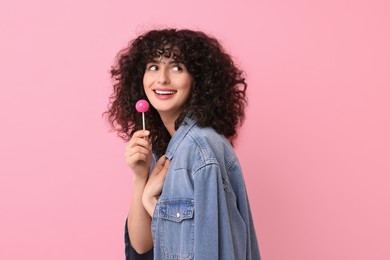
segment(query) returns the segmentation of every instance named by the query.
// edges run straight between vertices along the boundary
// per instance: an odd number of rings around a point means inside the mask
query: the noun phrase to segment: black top
[[[128,232],[127,222],[127,218],[126,220],[125,227],[125,238],[124,236],[125,242],[125,250],[126,260],[153,260],[154,256],[153,251],[153,249],[152,249],[144,254],[139,254],[132,248]]]

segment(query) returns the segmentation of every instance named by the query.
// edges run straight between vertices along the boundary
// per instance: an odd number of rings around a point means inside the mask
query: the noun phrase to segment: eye
[[[147,66],[147,70],[151,71],[155,71],[159,69],[158,68],[157,65],[152,64]]]
[[[178,72],[183,71],[183,70],[182,66],[175,64],[177,65],[173,65],[172,68],[173,71]]]

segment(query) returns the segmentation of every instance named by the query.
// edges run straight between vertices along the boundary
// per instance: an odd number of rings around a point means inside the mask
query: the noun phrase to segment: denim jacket
[[[227,139],[211,128],[200,128],[193,119],[187,117],[172,138],[169,144],[165,155],[171,162],[166,177],[162,193],[156,205],[152,220],[152,232],[154,244],[154,259],[177,259],[214,260],[218,259],[229,260],[260,260],[260,254],[242,172],[237,158],[232,147]]]

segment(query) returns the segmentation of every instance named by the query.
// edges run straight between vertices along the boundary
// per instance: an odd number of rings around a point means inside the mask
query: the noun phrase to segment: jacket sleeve
[[[218,164],[212,163],[204,166],[194,173],[194,202],[195,210],[194,250],[194,259],[222,259],[226,260],[235,259],[246,259],[246,224],[242,219],[236,206],[234,199],[226,191],[226,186],[221,175],[221,171]]]
[[[125,229],[125,234],[124,238],[125,242],[125,252],[126,260],[153,260],[153,249],[152,249],[144,254],[139,254],[132,248],[129,235],[128,233],[127,220],[126,218]]]

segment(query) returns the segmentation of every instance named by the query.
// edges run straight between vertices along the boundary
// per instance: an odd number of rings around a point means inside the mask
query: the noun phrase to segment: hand
[[[167,172],[170,164],[170,160],[166,159],[165,154],[157,161],[149,177],[148,181],[146,185],[143,193],[142,200],[144,207],[152,218],[157,201],[158,198],[161,194]]]
[[[125,157],[127,164],[133,172],[134,178],[138,178],[142,179],[147,180],[152,159],[152,149],[150,141],[148,135],[149,137],[150,132],[146,130],[140,130],[135,132],[130,140],[126,146],[125,151]]]

